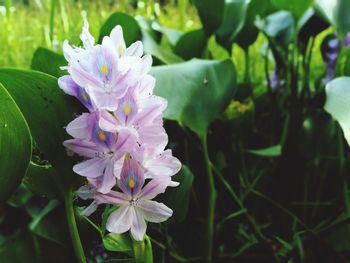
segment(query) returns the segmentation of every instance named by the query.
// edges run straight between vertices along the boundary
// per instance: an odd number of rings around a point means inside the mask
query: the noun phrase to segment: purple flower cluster
[[[96,44],[88,29],[88,24],[85,20],[81,36],[83,48],[70,46],[66,40],[63,45],[64,55],[69,64],[62,68],[68,71],[69,75],[63,76],[58,80],[60,88],[66,93],[76,97],[90,112],[84,113],[67,125],[66,130],[74,138],[63,142],[69,153],[75,153],[85,159],[73,167],[74,172],[86,178],[89,184],[80,188],[77,194],[84,199],[94,199],[91,205],[82,212],[83,215],[89,215],[96,210],[97,206],[104,203],[116,205],[120,207],[109,216],[106,227],[108,231],[116,233],[124,233],[130,229],[133,237],[137,240],[142,240],[146,231],[146,221],[153,222],[161,222],[167,220],[172,214],[172,210],[161,203],[151,200],[159,194],[164,192],[168,186],[178,186],[177,182],[172,181],[171,177],[179,171],[181,167],[179,160],[172,156],[171,150],[164,150],[169,140],[163,126],[163,113],[168,104],[166,100],[153,94],[155,79],[148,74],[152,64],[152,58],[148,55],[143,55],[143,47],[142,42],[138,41],[126,47],[121,26],[117,26],[112,30],[110,35],[103,38],[102,44]]]

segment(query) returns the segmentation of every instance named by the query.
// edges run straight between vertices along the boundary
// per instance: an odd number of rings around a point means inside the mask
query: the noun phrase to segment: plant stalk
[[[137,263],[153,263],[153,257],[152,246],[150,238],[146,235],[143,241],[137,241],[132,238],[133,251],[134,257],[134,262]]]
[[[76,262],[81,263],[86,263],[86,260],[84,252],[79,235],[75,218],[73,203],[73,194],[71,189],[65,193],[65,207],[67,219],[70,235],[71,237],[76,258]]]
[[[206,166],[207,172],[207,180],[209,189],[208,200],[207,220],[206,231],[206,241],[207,241],[205,249],[206,253],[206,262],[212,262],[213,250],[214,227],[215,213],[215,208],[217,195],[215,185],[211,164],[208,152],[207,139],[207,134],[203,134],[205,135],[201,138],[202,143],[204,158]]]

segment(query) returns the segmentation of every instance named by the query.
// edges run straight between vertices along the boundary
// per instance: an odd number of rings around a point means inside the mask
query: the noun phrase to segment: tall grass
[[[61,51],[61,43],[66,39],[75,44],[79,44],[79,38],[84,16],[88,19],[92,34],[97,38],[100,26],[113,12],[120,11],[133,15],[140,15],[147,16],[151,18],[157,18],[162,25],[183,30],[189,30],[201,27],[194,8],[190,6],[184,11],[179,14],[177,6],[170,4],[162,7],[157,3],[155,3],[160,11],[156,13],[149,12],[150,9],[146,2],[138,1],[144,3],[135,9],[131,6],[128,1],[121,1],[99,0],[94,1],[82,0],[52,0],[30,1],[29,5],[25,5],[19,2],[11,3],[11,0],[5,0],[10,3],[8,8],[9,14],[0,14],[0,34],[0,66],[4,66],[28,68],[30,64],[33,53],[38,46],[50,48],[56,51]],[[185,16],[186,20],[191,22],[184,25],[178,22]]]

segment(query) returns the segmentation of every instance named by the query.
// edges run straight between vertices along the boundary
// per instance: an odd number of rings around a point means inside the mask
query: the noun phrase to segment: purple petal
[[[124,193],[122,193],[115,191],[111,191],[105,194],[97,193],[94,197],[98,204],[104,204],[102,203],[118,205],[121,204],[129,204],[129,201]]]
[[[116,179],[114,175],[114,163],[115,159],[113,158],[109,158],[104,172],[103,177],[101,184],[98,188],[98,191],[104,194],[105,194],[111,191],[111,190],[116,183]]]
[[[79,139],[70,139],[72,140],[67,140],[63,142],[63,144],[66,148],[75,153],[79,155],[84,157],[91,158],[97,157],[101,154],[100,153],[101,150],[99,146],[92,142],[87,141]]]
[[[117,25],[118,26],[114,27],[110,34],[110,37],[115,46],[117,51],[118,51],[119,55],[121,55],[125,52],[126,48],[126,47],[123,35],[123,31],[121,26]]]
[[[83,114],[75,119],[67,125],[66,130],[68,134],[75,138],[80,139],[84,139],[89,140],[91,137],[92,128],[91,123],[91,115],[87,113],[83,113]]]
[[[95,159],[90,159],[82,162],[78,164],[73,167],[73,171],[79,175],[91,178],[95,178],[103,175],[103,171],[105,170],[108,160],[107,158],[93,158]]]
[[[134,239],[138,241],[142,241],[146,232],[146,230],[147,226],[142,213],[141,213],[136,209],[132,207],[133,216],[133,220],[131,228],[131,233]]]
[[[100,112],[99,121],[99,125],[101,129],[105,131],[110,132],[116,133],[118,130],[118,126],[119,124],[114,116],[110,113],[106,111],[102,111]]]
[[[125,158],[124,162],[120,176],[120,180],[118,180],[118,185],[121,190],[130,197],[136,196],[140,191],[144,183],[144,179],[143,172],[142,168],[138,162],[133,159],[131,159]]]
[[[161,177],[157,177],[153,179],[143,188],[138,196],[139,199],[152,199],[161,193],[164,193],[169,184],[171,180],[171,178],[167,176],[163,176]]]
[[[172,216],[173,212],[172,210],[162,203],[159,203],[155,201],[147,200],[139,200],[137,203],[137,208],[136,208],[143,216],[145,220],[149,222],[158,223],[166,221],[168,218]]]
[[[127,94],[120,100],[118,104],[119,104],[117,109],[115,113],[117,118],[122,124],[126,126],[130,124],[137,113],[138,112],[138,108],[136,103],[132,95],[131,94]]]
[[[126,206],[122,206],[115,211],[109,216],[106,224],[106,228],[109,232],[116,233],[123,233],[129,230],[131,227],[133,220],[133,214],[131,209],[133,209],[128,205]]]

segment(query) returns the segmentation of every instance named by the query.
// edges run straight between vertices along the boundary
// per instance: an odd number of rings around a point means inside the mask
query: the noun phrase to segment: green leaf
[[[144,52],[153,56],[161,61],[162,63],[167,64],[171,64],[180,63],[184,61],[182,59],[171,52],[165,49],[158,44],[154,38],[154,34],[155,34],[154,30],[150,27],[149,23],[150,23],[148,20],[141,16],[137,16],[136,18],[141,28],[142,36],[142,40],[144,48]]]
[[[264,19],[256,20],[255,25],[268,37],[284,45],[288,45],[293,39],[294,33],[294,27],[295,23],[293,17],[290,12],[284,11],[280,11],[270,15]]]
[[[257,0],[251,0],[248,5],[248,7],[246,12],[246,16],[245,24],[236,37],[236,40],[235,40],[238,45],[244,49],[246,49],[255,42],[258,36],[259,32],[255,25],[254,24],[255,21],[257,16],[265,17],[268,13],[272,13],[271,10],[272,9],[269,0],[263,0],[265,1]]]
[[[152,24],[152,29],[162,34],[168,39],[170,44],[173,46],[177,45],[176,44],[179,40],[181,38],[182,32],[175,29],[170,28],[162,26],[160,26],[155,20]]]
[[[313,0],[271,0],[272,4],[276,6],[276,8],[288,11],[292,13],[293,15],[297,20],[302,17],[302,15],[306,12],[308,8],[310,8],[313,3]],[[327,0],[325,1],[329,1],[331,0]]]
[[[336,67],[336,71],[338,76],[350,76],[350,48],[348,47],[346,48],[341,50],[341,51],[338,57]]]
[[[248,150],[246,151],[252,154],[263,157],[277,157],[281,155],[281,145],[277,145],[266,148],[255,150]]]
[[[340,33],[343,38],[350,30],[350,15],[349,17],[350,9],[350,1],[346,0],[316,0],[316,6],[319,11],[323,14],[330,23],[337,27],[338,32]]]
[[[79,104],[75,103],[74,99],[67,96],[59,89],[56,78],[39,72],[13,69],[0,69],[0,81],[8,91],[16,102],[24,116],[29,126],[32,136],[47,159],[58,172],[56,180],[66,186],[62,190],[67,189],[67,186],[71,186],[81,178],[72,172],[72,166],[75,164],[73,158],[67,156],[66,150],[62,144],[68,137],[64,127],[73,119],[74,115],[80,111]],[[23,162],[18,162],[18,151],[15,158],[16,160],[16,167],[21,166]],[[0,112],[5,112],[9,116],[8,110]],[[27,135],[23,132],[22,137]],[[14,134],[12,130],[10,134]]]
[[[174,47],[174,53],[182,58],[186,60],[197,57],[198,58],[202,57],[202,55],[207,45],[207,39],[205,36],[204,30],[202,29],[192,31],[188,32],[181,36],[181,37]]]
[[[32,69],[40,71],[56,77],[59,77],[64,75],[67,74],[66,71],[61,70],[60,67],[63,66],[67,65],[67,62],[63,55],[50,50],[45,48],[39,47],[35,52],[32,59],[31,68]]]
[[[40,165],[33,163],[35,162],[30,162],[27,172],[23,180],[24,184],[29,188],[31,192],[40,196],[50,198],[48,199],[58,198],[60,197],[59,190],[55,184],[55,177],[58,177],[57,173],[52,166],[48,165]]]
[[[166,198],[165,202],[173,211],[173,216],[170,218],[176,222],[182,222],[186,217],[189,205],[191,189],[192,189],[193,175],[189,168],[185,165],[183,165],[182,168],[178,174],[172,177],[172,181],[173,180],[180,183],[180,185],[174,188],[168,189],[168,193],[166,193]]]
[[[343,130],[346,140],[350,146],[350,106],[349,102],[350,98],[350,77],[342,77],[333,80],[326,85],[326,100],[324,108],[329,114],[331,114],[334,119],[338,121]]]
[[[33,196],[33,195],[27,187],[22,183],[19,186],[7,202],[10,205],[16,208],[26,205]]]
[[[132,242],[129,235],[124,233],[125,234],[121,234],[111,233],[103,237],[103,244],[106,249],[110,251],[128,253],[128,254],[132,252]]]
[[[26,230],[19,230],[9,237],[3,242],[0,243],[0,258],[2,263],[24,262],[29,263],[34,263],[39,262],[39,256],[35,247],[34,239],[30,231]]]
[[[105,36],[109,35],[112,30],[115,26],[119,25],[122,27],[123,31],[124,39],[127,46],[128,46],[134,42],[141,39],[141,33],[140,28],[136,20],[132,17],[124,13],[120,12],[116,12],[111,15],[105,22],[101,27],[98,42],[101,43],[104,36]]]
[[[227,49],[229,53],[231,53],[232,45],[236,37],[244,25],[249,1],[247,0],[225,0],[225,6],[224,17],[221,25],[217,31],[216,36],[217,42]]]
[[[25,173],[31,157],[31,138],[28,126],[20,110],[11,96],[0,82],[0,204],[9,198],[19,185]]]
[[[214,61],[193,59],[187,62],[178,64],[154,67],[151,71],[151,75],[155,76],[157,81],[155,91],[156,94],[165,98],[168,100],[168,107],[165,113],[167,119],[175,120],[185,125],[200,136],[205,134],[211,122],[223,112],[233,96],[236,89],[236,74],[234,66],[230,60],[222,61]]]
[[[225,6],[225,0],[194,0],[194,3],[197,9],[200,19],[205,30],[207,36],[209,36],[214,33],[221,24],[223,19],[223,15]]]

